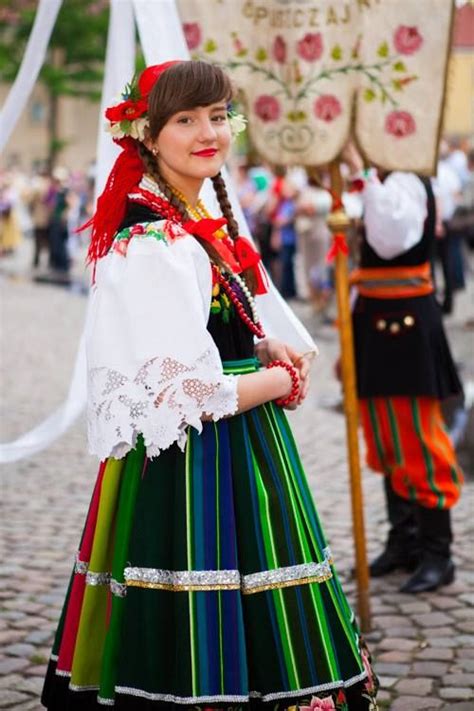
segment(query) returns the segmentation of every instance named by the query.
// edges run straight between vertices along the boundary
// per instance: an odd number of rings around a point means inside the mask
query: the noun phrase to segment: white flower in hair
[[[125,134],[121,128],[120,123],[112,123],[108,121],[104,123],[105,130],[111,134],[113,138],[118,139],[124,138]]]
[[[142,117],[135,120],[131,122],[130,127],[130,132],[129,134],[131,137],[140,141],[144,141],[146,133],[149,123],[148,119]]]
[[[228,118],[232,136],[234,138],[246,129],[247,120],[242,114],[238,114],[230,111],[228,114]]]

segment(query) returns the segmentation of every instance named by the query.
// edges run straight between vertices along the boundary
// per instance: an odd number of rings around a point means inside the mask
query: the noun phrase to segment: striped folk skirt
[[[271,403],[228,419],[205,423],[201,434],[190,428],[185,453],[174,445],[154,459],[147,459],[143,440],[122,460],[109,459],[101,465],[53,649],[42,698],[45,707],[59,711],[97,709],[110,705],[119,709],[204,708],[293,708],[376,709],[374,678],[351,611],[341,589],[284,412]],[[226,371],[235,373],[255,371],[255,360],[226,363]]]
[[[393,490],[400,496],[417,502],[424,507],[444,509],[453,507],[459,498],[463,481],[463,474],[457,460],[455,451],[444,422],[439,401],[433,398],[421,397],[381,397],[360,400],[361,418],[367,450],[367,463],[369,467],[390,477]]]

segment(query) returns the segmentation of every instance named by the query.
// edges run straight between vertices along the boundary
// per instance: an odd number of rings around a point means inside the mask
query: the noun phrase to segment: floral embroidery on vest
[[[130,240],[134,237],[138,238],[153,239],[164,242],[168,245],[181,238],[187,236],[187,234],[180,225],[171,221],[167,220],[166,221],[143,223],[139,223],[123,229],[116,235],[112,246],[112,250],[123,256],[126,256]]]

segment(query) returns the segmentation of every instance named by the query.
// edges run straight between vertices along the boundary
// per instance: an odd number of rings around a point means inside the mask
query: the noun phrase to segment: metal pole
[[[355,552],[358,612],[361,630],[366,633],[371,629],[369,586],[369,575],[366,552],[363,502],[358,435],[358,422],[359,418],[354,357],[352,321],[349,297],[348,256],[338,249],[335,256],[335,268],[338,318],[341,352],[341,364],[348,453]],[[342,206],[341,209],[331,213],[328,218],[328,225],[333,235],[340,234],[345,235],[350,222]],[[339,162],[335,161],[329,165],[332,191],[339,199],[342,194],[342,181]]]

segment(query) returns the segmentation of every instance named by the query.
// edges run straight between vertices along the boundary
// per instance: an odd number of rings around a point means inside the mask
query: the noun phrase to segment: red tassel
[[[331,246],[327,254],[326,259],[327,262],[332,262],[335,258],[338,253],[341,253],[347,256],[349,253],[349,249],[347,244],[346,237],[344,233],[335,233],[333,236],[333,241]]]
[[[92,227],[91,241],[88,249],[87,262],[94,262],[107,254],[113,241],[115,234],[125,215],[127,203],[127,196],[140,181],[144,172],[144,165],[138,153],[136,140],[129,138],[125,138],[115,142],[122,146],[123,150],[116,160],[110,173],[104,190],[97,201],[96,212],[90,220],[80,227],[78,231],[82,231],[88,227]]]
[[[342,197],[337,193],[334,190],[328,189],[329,194],[330,193],[332,200],[331,213],[333,213],[344,209],[344,205],[342,201]]]

